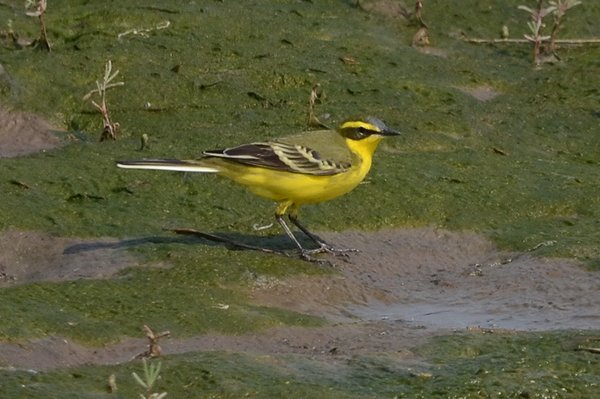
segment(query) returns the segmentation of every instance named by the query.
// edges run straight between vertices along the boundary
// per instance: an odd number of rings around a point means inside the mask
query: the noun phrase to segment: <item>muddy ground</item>
[[[61,142],[55,133],[57,130],[51,124],[35,114],[13,111],[0,107],[0,158],[4,158],[25,155],[58,147]]]
[[[394,352],[411,362],[410,348],[435,335],[468,328],[487,329],[498,332],[570,329],[600,329],[600,276],[569,260],[536,258],[532,253],[520,254],[500,252],[487,240],[475,234],[450,232],[429,228],[381,231],[372,233],[348,232],[324,235],[332,242],[361,248],[361,252],[337,261],[336,273],[328,276],[257,280],[247,293],[256,303],[282,307],[327,318],[332,325],[319,328],[281,328],[239,336],[212,334],[185,339],[170,338],[162,343],[163,353],[170,354],[201,350],[224,350],[266,353],[305,353],[327,356],[332,354],[352,356],[358,353]],[[135,260],[126,251],[128,244],[110,239],[91,241],[53,237],[44,233],[5,231],[0,237],[0,269],[3,287],[39,281],[62,281],[83,278],[109,278],[123,268],[135,266]],[[18,368],[47,369],[84,364],[107,364],[129,361],[145,349],[146,340],[133,339],[100,348],[89,348],[58,337],[48,337],[35,341],[16,344],[0,343],[0,362]]]
[[[247,291],[254,303],[282,307],[326,318],[331,325],[318,328],[280,328],[239,336],[211,334],[186,339],[171,338],[162,342],[163,354],[218,350],[243,351],[262,353],[305,353],[320,356],[342,355],[351,356],[358,353],[395,352],[408,363],[416,360],[408,349],[434,335],[470,328],[482,329],[502,333],[513,331],[542,331],[566,329],[600,329],[600,274],[587,271],[582,265],[568,259],[548,259],[537,257],[534,249],[524,253],[508,253],[500,251],[483,236],[468,232],[451,232],[428,227],[424,228],[362,232],[324,233],[324,238],[340,246],[361,248],[361,252],[344,258],[335,258],[336,273],[325,276],[256,280]],[[7,230],[0,233],[0,288],[41,281],[64,281],[85,278],[91,279],[110,278],[122,269],[136,266],[136,259],[126,251],[137,241],[108,238],[91,240],[57,237],[41,232]],[[100,348],[86,347],[59,337],[47,337],[35,341],[17,343],[0,343],[0,363],[13,367],[40,370],[85,364],[110,364],[128,361],[145,349],[145,339],[130,339]],[[48,149],[59,144],[50,125],[36,117],[12,112],[0,111],[0,157],[15,156]]]

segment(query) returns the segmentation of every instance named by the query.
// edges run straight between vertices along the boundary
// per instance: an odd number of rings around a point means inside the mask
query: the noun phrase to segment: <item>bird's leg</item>
[[[308,237],[316,244],[320,247],[319,248],[308,251],[312,254],[325,252],[330,253],[334,255],[347,255],[348,252],[358,252],[358,250],[353,248],[337,248],[329,244],[316,235],[310,232],[307,228],[300,224],[297,218],[297,212],[291,212],[288,216],[291,222],[297,227]]]
[[[303,248],[300,243],[294,235],[291,230],[285,222],[282,215],[276,214],[276,220],[282,227],[288,236],[294,243],[300,251],[301,258],[307,261],[328,264],[332,265],[329,261],[322,259],[315,258],[311,255],[317,252]]]

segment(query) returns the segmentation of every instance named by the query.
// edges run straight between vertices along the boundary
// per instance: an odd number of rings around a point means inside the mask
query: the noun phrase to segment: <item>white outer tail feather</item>
[[[118,168],[129,169],[156,170],[173,171],[185,172],[204,173],[217,173],[220,171],[214,168],[197,165],[189,164],[172,164],[166,163],[162,164],[158,163],[150,163],[146,164],[142,163],[132,164],[127,164],[117,163]]]

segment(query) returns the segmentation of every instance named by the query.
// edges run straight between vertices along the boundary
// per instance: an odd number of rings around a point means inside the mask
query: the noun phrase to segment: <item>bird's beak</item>
[[[383,131],[379,132],[379,135],[384,136],[396,136],[401,134],[399,131],[389,128],[386,127]]]

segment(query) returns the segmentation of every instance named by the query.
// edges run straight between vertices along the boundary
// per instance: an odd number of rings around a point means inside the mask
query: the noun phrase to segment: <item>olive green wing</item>
[[[315,130],[275,139],[275,142],[301,146],[315,151],[321,159],[341,165],[346,165],[346,169],[352,163],[352,154],[347,146],[344,138],[336,130]]]
[[[310,175],[333,175],[347,171],[351,166],[351,160],[350,153],[341,137],[335,131],[315,131],[288,137],[270,142],[257,142],[219,150],[206,151],[202,154],[206,158],[219,158],[229,162],[252,166]]]

